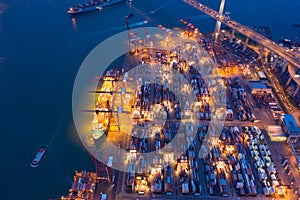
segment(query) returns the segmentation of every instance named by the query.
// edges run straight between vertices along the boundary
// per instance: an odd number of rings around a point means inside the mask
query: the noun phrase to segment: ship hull
[[[87,9],[81,11],[75,12],[69,12],[67,13],[71,16],[74,16],[86,13],[98,11],[98,8],[94,7],[93,8]]]
[[[123,2],[125,2],[125,0],[111,0],[113,1],[108,1],[98,5],[94,5],[94,6],[89,8],[83,9],[76,11],[70,11],[66,12],[71,16],[74,16],[85,13],[90,12],[96,11],[100,10],[100,11],[105,8],[111,6],[122,3]]]
[[[103,129],[102,131],[92,132],[92,135],[95,140],[98,140],[100,137],[101,139],[101,137],[105,132]]]
[[[48,150],[48,147],[42,147],[38,152],[35,157],[30,164],[31,167],[35,168],[39,166],[40,165]]]

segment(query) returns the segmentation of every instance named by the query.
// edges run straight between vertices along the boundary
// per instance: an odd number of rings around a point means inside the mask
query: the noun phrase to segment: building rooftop
[[[268,88],[266,84],[260,81],[250,81],[250,84],[251,88],[256,89],[267,89]]]
[[[295,133],[299,133],[300,135],[300,129],[297,124],[294,117],[292,116],[294,115],[289,114],[285,114],[284,117],[284,122],[286,126],[291,134]]]

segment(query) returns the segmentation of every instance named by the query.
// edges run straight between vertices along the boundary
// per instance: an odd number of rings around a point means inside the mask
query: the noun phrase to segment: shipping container
[[[236,188],[239,189],[244,187],[244,186],[243,182],[240,182],[240,181],[236,183]]]

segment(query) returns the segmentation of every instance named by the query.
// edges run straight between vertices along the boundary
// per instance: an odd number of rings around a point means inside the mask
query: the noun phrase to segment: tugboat
[[[32,161],[30,165],[30,166],[34,168],[39,166],[41,162],[48,150],[48,147],[43,147],[41,148],[40,148],[34,159]]]
[[[79,4],[76,6],[68,8],[70,9],[66,12],[71,16],[82,13],[94,11],[98,10],[102,10],[103,8],[107,7],[123,2],[125,2],[125,0],[109,0],[102,3],[98,0],[91,0],[87,2],[82,4]]]

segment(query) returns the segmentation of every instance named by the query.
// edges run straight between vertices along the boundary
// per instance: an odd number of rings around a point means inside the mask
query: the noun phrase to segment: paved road
[[[259,43],[266,47],[280,56],[285,59],[298,68],[300,68],[300,60],[299,55],[295,54],[294,52],[288,51],[283,47],[267,38],[257,33],[251,29],[233,20],[221,15],[216,11],[202,4],[195,0],[182,0],[185,2],[206,14],[226,25],[231,28]],[[299,80],[300,82],[300,77]]]

